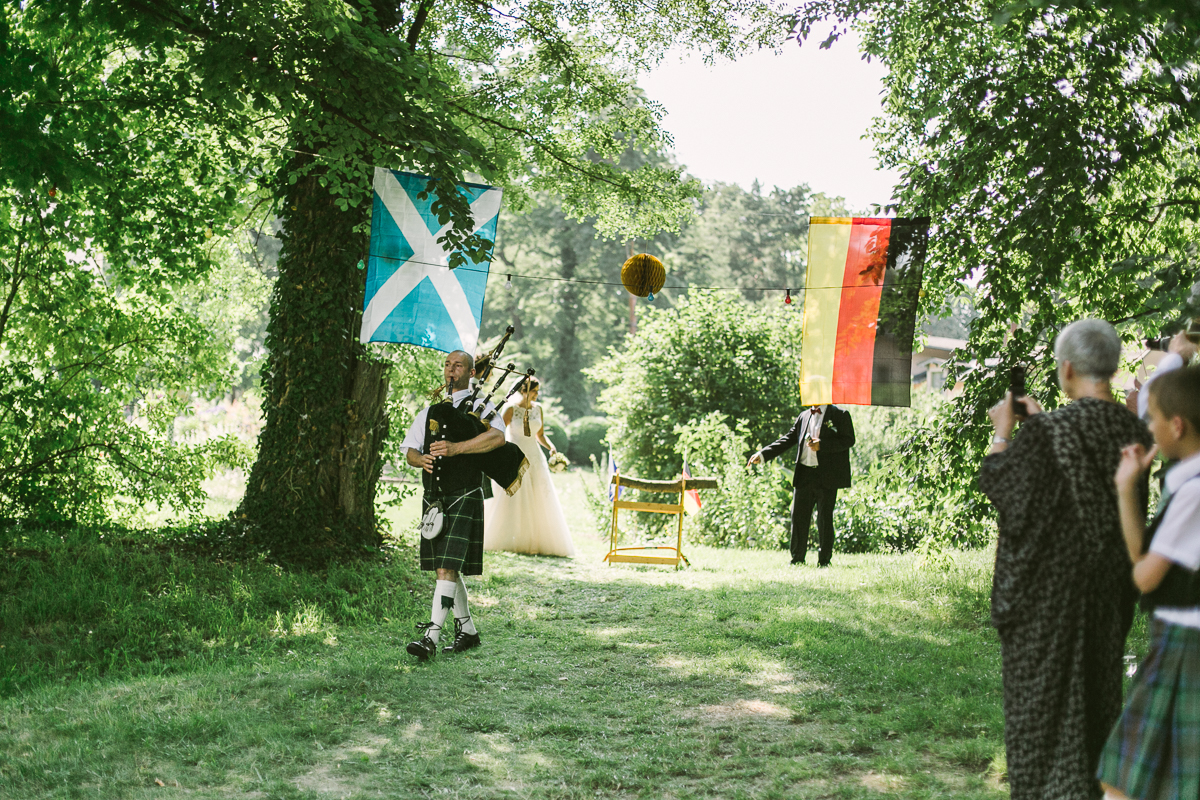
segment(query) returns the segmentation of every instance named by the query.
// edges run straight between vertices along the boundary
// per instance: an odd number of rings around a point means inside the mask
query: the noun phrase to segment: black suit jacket
[[[851,484],[849,449],[856,443],[851,417],[848,412],[830,404],[826,409],[819,436],[820,448],[816,453],[818,464],[816,468],[802,468],[800,458],[802,451],[798,450],[793,486],[808,478],[815,479],[820,485],[832,488],[849,488]],[[792,428],[782,437],[761,450],[764,460],[774,459],[799,443],[808,426],[811,410],[807,409],[800,414]]]

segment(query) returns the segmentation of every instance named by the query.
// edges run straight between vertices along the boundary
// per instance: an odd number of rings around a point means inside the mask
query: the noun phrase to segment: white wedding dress
[[[530,463],[520,486],[512,497],[493,484],[493,498],[485,502],[484,549],[573,557],[575,550],[551,477],[546,458],[536,436],[543,426],[541,407],[535,403],[531,410],[514,405],[511,422],[506,426],[506,438],[521,448]]]

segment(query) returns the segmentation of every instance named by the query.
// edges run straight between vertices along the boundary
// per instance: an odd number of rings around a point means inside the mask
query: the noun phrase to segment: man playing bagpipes
[[[432,538],[423,530],[420,547],[420,569],[435,572],[437,577],[430,622],[417,625],[424,635],[407,645],[407,652],[424,662],[436,653],[441,629],[452,608],[457,632],[453,643],[443,648],[443,652],[462,652],[481,645],[480,638],[469,613],[467,590],[462,575],[482,575],[484,527],[483,484],[484,474],[480,459],[470,456],[494,451],[505,444],[504,423],[487,400],[475,401],[476,392],[471,392],[471,378],[475,374],[473,357],[462,350],[449,353],[444,361],[444,375],[451,398],[422,410],[410,427],[402,445],[409,465],[423,470],[424,512],[438,504],[441,511],[441,530]]]

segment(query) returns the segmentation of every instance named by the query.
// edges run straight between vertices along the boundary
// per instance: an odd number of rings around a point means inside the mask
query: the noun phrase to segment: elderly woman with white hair
[[[1123,446],[1137,442],[1148,448],[1153,442],[1144,423],[1114,399],[1110,382],[1119,365],[1122,341],[1106,321],[1085,318],[1063,328],[1055,343],[1059,384],[1071,403],[1047,414],[1032,397],[1021,397],[1029,414],[1013,437],[1017,419],[1010,394],[989,412],[995,431],[992,447],[979,472],[979,486],[999,512],[999,530],[992,596],[992,621],[1000,636],[1008,779],[1013,800],[1092,800],[1102,795],[1094,775],[1102,747],[1121,710],[1124,643],[1132,620],[1136,591],[1130,578],[1131,564],[1122,538],[1114,479]]]

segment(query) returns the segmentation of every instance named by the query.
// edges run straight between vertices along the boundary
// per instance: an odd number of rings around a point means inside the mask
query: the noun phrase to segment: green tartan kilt
[[[481,575],[483,570],[484,514],[482,491],[479,486],[458,494],[441,496],[444,518],[442,532],[433,539],[420,539],[420,566],[422,570],[450,569],[468,576]],[[423,512],[430,505],[427,499],[423,504]]]
[[[1138,669],[1123,711],[1102,752],[1097,777],[1135,800],[1200,798],[1200,630],[1167,623],[1154,618],[1150,651]]]

